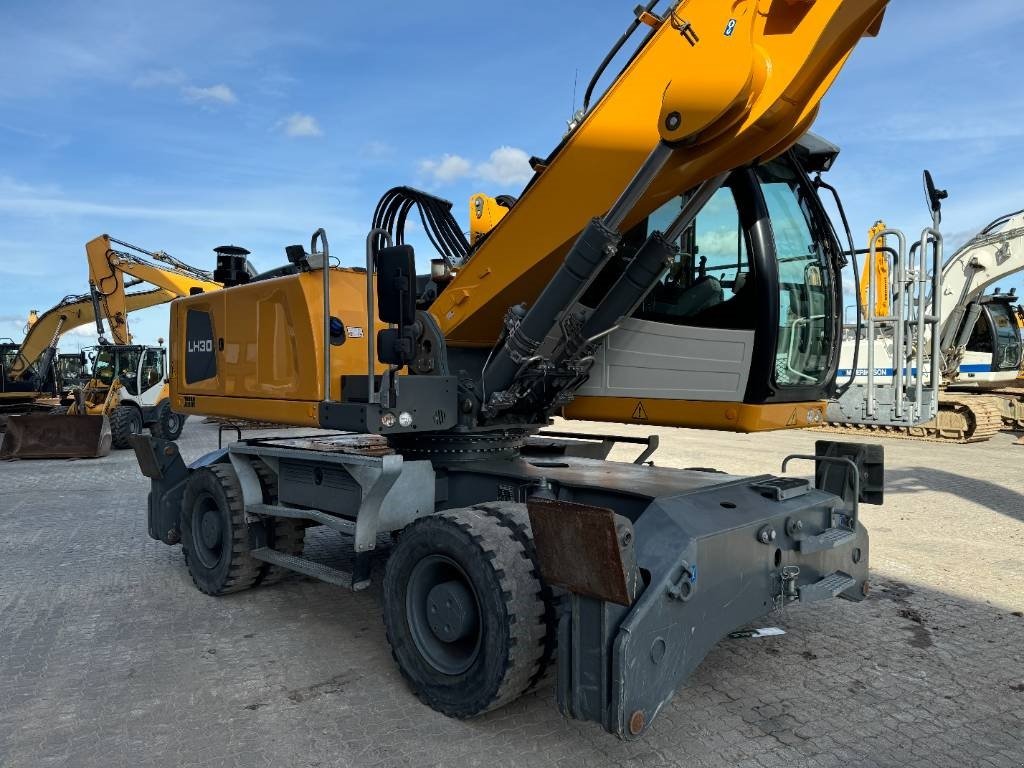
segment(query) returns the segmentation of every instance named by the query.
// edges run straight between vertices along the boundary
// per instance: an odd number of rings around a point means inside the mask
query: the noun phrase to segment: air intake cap
[[[214,280],[222,284],[226,287],[230,287],[247,283],[251,279],[252,271],[248,266],[247,257],[251,253],[247,249],[232,245],[225,245],[214,249],[217,259],[217,264],[214,274]]]

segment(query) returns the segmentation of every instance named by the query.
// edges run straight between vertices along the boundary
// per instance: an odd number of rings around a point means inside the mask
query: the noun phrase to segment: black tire
[[[299,557],[303,555],[307,523],[303,520],[286,518],[267,518],[268,546],[276,551]],[[278,503],[278,481],[276,473],[260,460],[254,460],[252,464],[261,484],[264,503],[273,505]],[[285,568],[271,564],[265,563],[257,582],[260,585],[271,585],[279,582],[293,572]]]
[[[230,464],[216,464],[191,472],[182,499],[181,532],[182,546],[189,572],[196,587],[205,594],[220,595],[241,591],[254,585],[260,575],[263,563],[250,557],[249,541],[241,489],[236,473]]]
[[[111,430],[112,446],[118,449],[125,449],[130,447],[130,438],[134,435],[140,434],[143,429],[143,421],[141,412],[135,406],[125,405],[114,408],[109,417]]]
[[[168,401],[165,401],[157,407],[156,419],[149,427],[150,434],[155,438],[173,441],[178,439],[182,432],[187,416],[173,412]]]
[[[556,597],[549,586],[543,582],[537,557],[537,551],[533,539],[532,529],[526,504],[507,502],[490,502],[476,506],[496,520],[499,524],[508,529],[521,544],[533,567],[533,574],[540,586],[540,597],[545,607],[544,621],[545,631],[544,652],[530,687],[536,685],[552,667],[557,649],[557,635],[558,615],[556,609]]]
[[[478,715],[515,700],[535,682],[544,659],[547,639],[546,608],[533,563],[519,539],[482,507],[443,512],[418,520],[405,529],[389,558],[383,584],[384,622],[392,653],[407,683],[423,702],[446,715],[463,718]]]

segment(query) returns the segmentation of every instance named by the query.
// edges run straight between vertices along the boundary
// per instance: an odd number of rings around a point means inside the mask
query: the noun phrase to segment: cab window
[[[634,316],[641,319],[678,324],[690,324],[703,313],[723,304],[741,293],[750,275],[750,250],[740,220],[733,192],[729,187],[722,187],[711,198],[677,242],[679,252],[670,268],[640,306]],[[679,213],[686,198],[676,198],[654,213],[649,220],[649,229],[664,231]]]
[[[145,391],[160,383],[164,377],[164,353],[162,349],[150,349],[146,351],[141,374],[141,390]]]
[[[763,196],[769,213],[776,252],[779,290],[779,333],[776,351],[775,383],[781,387],[814,385],[824,383],[832,357],[834,307],[828,257],[820,245],[825,238],[813,235],[811,212],[796,171],[788,164],[773,162],[757,169]]]

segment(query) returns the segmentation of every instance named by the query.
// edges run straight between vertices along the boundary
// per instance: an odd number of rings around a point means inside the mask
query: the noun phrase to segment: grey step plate
[[[841,572],[835,571],[814,583],[799,588],[800,602],[815,602],[833,598],[857,584],[855,579]]]
[[[839,528],[830,528],[817,535],[804,538],[799,541],[800,552],[805,554],[837,548],[851,542],[856,538],[856,533],[847,529]]]
[[[339,570],[313,561],[287,554],[265,547],[254,549],[249,553],[254,559],[280,566],[325,582],[356,590],[364,588],[368,583],[353,584],[351,573]]]
[[[317,510],[278,506],[259,503],[246,506],[246,511],[250,514],[260,516],[268,516],[309,520],[326,526],[344,533],[353,534],[355,529],[355,522]]]

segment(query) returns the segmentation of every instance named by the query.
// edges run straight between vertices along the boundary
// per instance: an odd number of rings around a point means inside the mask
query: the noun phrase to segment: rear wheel
[[[156,438],[174,441],[180,437],[187,416],[172,412],[169,401],[165,401],[157,408],[156,421],[149,428],[151,435]]]
[[[143,421],[141,413],[136,407],[128,405],[114,407],[109,417],[111,430],[112,444],[114,448],[123,449],[130,447],[130,438],[134,435],[140,434],[143,429]]]
[[[405,529],[389,558],[384,580],[384,619],[394,658],[414,693],[430,707],[453,717],[471,717],[516,700],[535,681],[545,658],[547,629],[545,603],[532,560],[520,540],[484,509],[471,508],[440,513],[418,520]]]
[[[251,557],[241,489],[236,473],[230,464],[216,464],[192,472],[186,484],[182,502],[181,539],[187,565],[193,581],[199,590],[209,595],[221,595],[243,590],[253,586],[260,574],[263,563]]]

